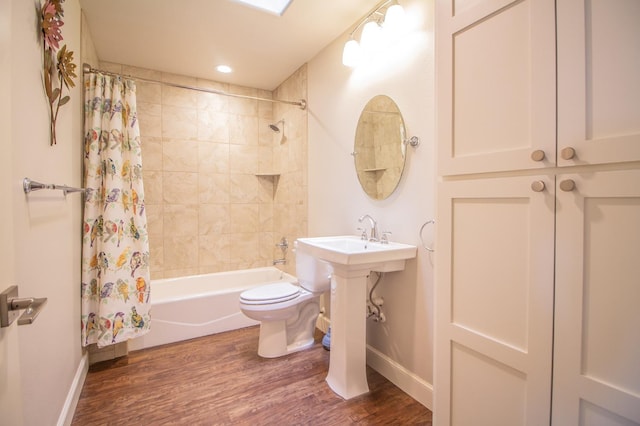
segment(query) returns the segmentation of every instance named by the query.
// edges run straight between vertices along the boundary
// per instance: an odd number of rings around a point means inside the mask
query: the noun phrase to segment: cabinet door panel
[[[555,26],[554,2],[550,0],[499,1],[495,0],[459,1],[438,2],[438,70],[439,134],[441,138],[439,157],[440,175],[548,167],[555,164]],[[545,153],[545,160],[535,162],[530,155],[538,149]]]
[[[569,179],[575,181],[575,190],[568,192],[558,190],[556,252],[556,283],[553,422],[558,425],[573,424],[640,424],[640,310],[637,305],[640,300],[640,176],[640,170],[601,172],[595,175],[561,175],[559,182]]]
[[[574,148],[576,155],[570,159],[558,158],[558,165],[565,166],[580,164],[614,163],[640,160],[640,53],[640,2],[636,0],[558,0],[557,16],[558,22],[558,146],[559,152],[568,147]]]
[[[436,299],[436,320],[435,423],[443,425],[489,424],[498,425],[543,424],[549,420],[551,393],[551,361],[553,298],[554,181],[551,176],[521,177],[444,182],[439,187],[438,228],[438,261]],[[544,183],[545,189],[537,193],[531,189],[532,182]]]

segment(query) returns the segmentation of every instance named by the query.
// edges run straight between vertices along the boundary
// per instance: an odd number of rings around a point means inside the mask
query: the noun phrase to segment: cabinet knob
[[[569,192],[574,190],[575,188],[575,183],[572,179],[568,179],[560,182],[559,186],[562,191]]]
[[[534,161],[538,162],[544,160],[545,156],[545,152],[542,150],[536,150],[531,153],[531,159]]]
[[[532,182],[531,187],[531,189],[535,192],[542,192],[545,188],[545,184],[543,181],[539,180],[537,181]]]
[[[561,157],[566,160],[569,160],[574,158],[576,153],[574,148],[570,147],[566,147],[561,150]]]

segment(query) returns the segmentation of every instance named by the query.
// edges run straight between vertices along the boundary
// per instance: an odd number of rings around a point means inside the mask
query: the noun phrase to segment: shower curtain
[[[149,302],[150,285],[148,233],[144,204],[140,134],[137,118],[135,85],[134,81],[92,72],[85,77],[85,126],[84,159],[85,193],[82,265],[82,346],[94,343],[101,347],[113,344],[146,334],[150,329]]]

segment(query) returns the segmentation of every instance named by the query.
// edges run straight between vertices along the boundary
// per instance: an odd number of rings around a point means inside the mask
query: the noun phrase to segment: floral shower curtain
[[[140,134],[137,119],[135,81],[92,72],[85,77],[85,122],[84,167],[86,193],[84,209],[82,271],[82,342],[84,346],[95,342],[100,348],[146,334],[150,329],[149,302],[149,250],[143,188]]]

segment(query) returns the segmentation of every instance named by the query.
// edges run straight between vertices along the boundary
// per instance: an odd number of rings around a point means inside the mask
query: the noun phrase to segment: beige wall
[[[306,113],[298,108],[249,99],[230,97],[142,81],[137,84],[137,96],[143,151],[146,211],[148,219],[151,254],[151,272],[154,279],[266,266],[283,254],[274,246],[283,235],[291,242],[301,231],[306,231],[306,186],[299,185],[305,175],[306,143]],[[101,62],[100,67],[109,71],[156,80],[263,98],[272,98],[271,92],[110,63]],[[276,90],[284,96],[292,96],[294,100],[306,97],[306,69],[302,68]],[[281,119],[285,118],[284,133],[274,133],[267,125]]]
[[[325,235],[356,234],[357,218],[366,213],[372,215],[378,222],[381,231],[392,231],[391,240],[420,246],[418,232],[423,223],[435,215],[435,146],[434,133],[435,101],[433,0],[404,0],[402,4],[408,17],[407,32],[401,43],[393,44],[382,50],[368,63],[353,69],[345,67],[341,64],[342,49],[348,38],[348,31],[308,63],[309,119],[309,235]],[[405,271],[386,274],[375,293],[384,298],[383,311],[386,317],[385,323],[369,322],[367,326],[367,344],[378,354],[367,361],[427,406],[431,406],[433,374],[433,260],[425,250],[419,247],[417,259],[408,262]],[[416,149],[408,147],[408,155],[403,177],[396,191],[387,200],[375,201],[368,197],[359,185],[352,156],[356,125],[362,109],[371,98],[379,94],[388,95],[395,101],[403,115],[409,136],[418,135],[422,144]],[[426,241],[431,243],[433,228],[424,233]]]

